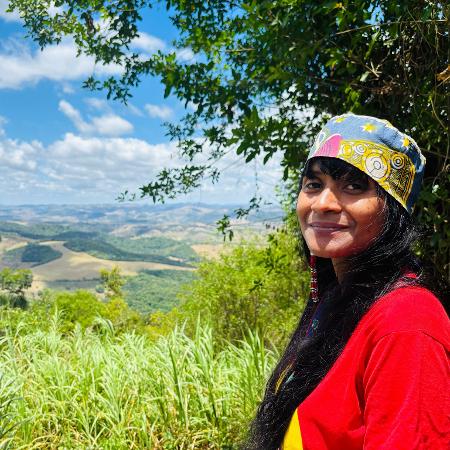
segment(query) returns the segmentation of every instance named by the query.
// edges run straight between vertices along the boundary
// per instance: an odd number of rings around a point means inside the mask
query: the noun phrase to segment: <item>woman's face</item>
[[[304,176],[297,204],[297,213],[300,225],[301,231],[312,254],[321,257],[333,259],[337,261],[358,253],[367,248],[380,233],[384,222],[384,200],[377,195],[375,182],[369,178],[369,183],[352,181],[345,177],[336,179],[322,172],[318,163],[314,162],[309,178]]]

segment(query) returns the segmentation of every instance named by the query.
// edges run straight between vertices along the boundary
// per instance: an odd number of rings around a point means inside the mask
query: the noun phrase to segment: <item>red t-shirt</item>
[[[450,450],[450,373],[449,356],[450,342],[450,322],[440,302],[428,290],[418,287],[403,287],[394,290],[378,300],[363,317],[338,358],[323,380],[299,406],[293,416],[283,442],[283,450],[386,450]]]

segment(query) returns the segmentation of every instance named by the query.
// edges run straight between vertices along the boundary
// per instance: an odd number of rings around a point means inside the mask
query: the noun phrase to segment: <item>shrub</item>
[[[222,254],[218,261],[207,261],[200,264],[197,279],[193,281],[188,290],[181,294],[182,302],[179,309],[182,318],[187,320],[188,331],[193,329],[198,317],[212,328],[214,334],[219,340],[234,341],[241,339],[249,328],[257,331],[268,340],[278,345],[284,342],[295,325],[304,307],[309,291],[309,275],[300,256],[298,239],[295,234],[285,230],[281,230],[270,235],[267,242],[263,245],[256,243],[247,243]]]

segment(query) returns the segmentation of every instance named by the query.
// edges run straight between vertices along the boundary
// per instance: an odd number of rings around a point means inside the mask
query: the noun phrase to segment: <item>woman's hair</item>
[[[267,384],[265,394],[250,428],[250,433],[244,449],[274,450],[280,447],[293,413],[298,406],[313,390],[324,377],[341,352],[361,318],[376,300],[396,286],[410,284],[427,285],[420,262],[414,255],[411,248],[419,234],[409,213],[377,184],[377,194],[385,202],[382,212],[385,218],[380,234],[364,251],[346,259],[346,273],[338,285],[330,258],[317,258],[318,286],[323,308],[319,324],[312,336],[306,335],[306,329],[315,308],[310,300],[301,319]],[[321,171],[337,179],[346,179],[368,185],[369,180],[367,175],[349,164],[336,158],[318,157],[308,161],[302,175],[312,178],[312,165],[317,162]],[[309,257],[309,252],[305,244],[305,255]],[[413,272],[415,277],[407,276]]]

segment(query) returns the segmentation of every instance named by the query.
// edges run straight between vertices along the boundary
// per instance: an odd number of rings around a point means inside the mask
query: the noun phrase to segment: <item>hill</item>
[[[188,263],[198,259],[194,251],[185,249],[183,255],[177,252],[178,246],[176,241],[171,240],[171,254],[167,257],[159,254],[159,248],[160,238],[153,238],[159,242],[149,246],[148,241],[153,242],[152,237],[141,243],[141,239],[137,239],[129,245],[131,240],[124,240],[116,245],[114,245],[102,239],[71,239],[64,243],[65,247],[73,251],[80,252],[85,252],[96,257],[116,261],[144,261],[177,266],[183,266],[190,267]],[[130,246],[139,251],[130,251],[126,249]],[[135,248],[141,246],[140,250]],[[182,256],[187,256],[187,259]]]
[[[98,272],[103,268],[110,270],[117,264],[128,280],[124,289],[127,300],[133,307],[144,313],[158,309],[167,310],[176,304],[177,293],[182,285],[193,279],[196,263],[204,256],[215,257],[223,249],[223,239],[216,229],[216,221],[225,214],[230,214],[235,206],[188,204],[157,205],[141,204],[116,204],[112,205],[49,205],[0,207],[0,267],[31,268],[34,278],[32,289],[36,292],[46,288],[63,290],[87,289],[95,291],[100,281]],[[282,212],[276,208],[270,208],[237,223],[234,243],[253,234],[267,233],[267,225],[274,226]]]
[[[51,246],[31,243],[27,243],[26,245],[14,248],[5,252],[2,256],[0,263],[1,266],[15,268],[34,267],[39,265],[48,263],[63,256],[61,252],[52,248]]]
[[[156,205],[136,202],[137,203],[121,203],[105,205],[42,205],[0,206],[0,235],[4,232],[15,232],[33,239],[46,239],[65,240],[57,238],[58,234],[74,232],[81,233],[103,233],[119,237],[139,237],[162,236],[183,240],[189,243],[220,242],[221,238],[216,229],[216,222],[226,214],[232,216],[233,210],[242,205],[182,204],[184,203]],[[282,212],[279,206],[266,205],[256,213],[239,222],[238,229],[262,232],[267,224],[276,225],[281,221]],[[92,235],[78,235],[78,237],[92,238]]]

